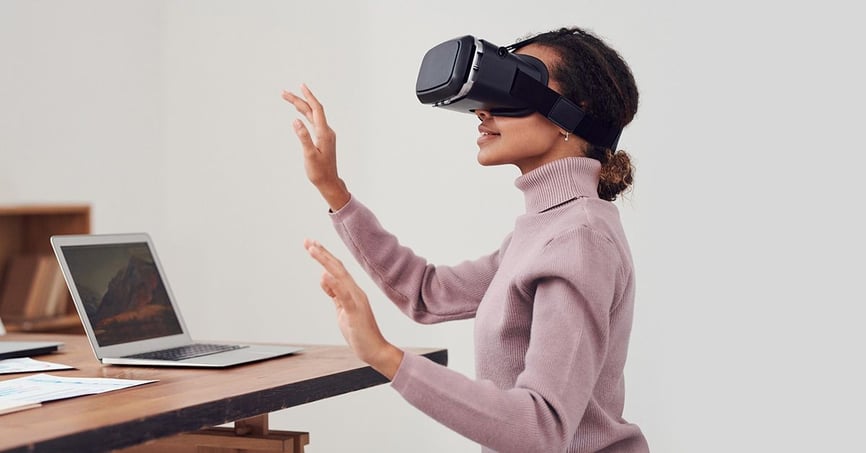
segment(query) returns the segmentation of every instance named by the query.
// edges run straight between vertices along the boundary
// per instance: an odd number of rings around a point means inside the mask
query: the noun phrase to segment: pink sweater
[[[526,213],[518,217],[513,231],[493,254],[452,266],[430,265],[382,228],[372,212],[355,199],[331,216],[339,235],[373,280],[402,311],[421,324],[475,317],[476,381],[417,355],[406,354],[391,385],[411,404],[453,430],[481,444],[485,451],[514,452],[649,452],[647,444],[639,428],[622,419],[624,399],[624,367],[632,321],[635,285],[632,259],[616,206],[597,197],[599,162],[585,158],[568,158],[555,161],[519,177],[514,183],[525,195]]]

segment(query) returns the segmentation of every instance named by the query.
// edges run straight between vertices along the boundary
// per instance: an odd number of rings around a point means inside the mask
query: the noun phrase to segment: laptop
[[[0,339],[0,360],[11,358],[27,357],[48,354],[57,351],[63,344],[62,342],[46,341],[18,341],[4,340]]]
[[[179,305],[172,294],[151,237],[145,233],[94,235],[56,235],[51,237],[51,243],[94,353],[99,361],[106,364],[126,365],[206,367],[225,367],[287,355],[300,351],[299,347],[285,345],[204,343],[193,341],[183,319]]]

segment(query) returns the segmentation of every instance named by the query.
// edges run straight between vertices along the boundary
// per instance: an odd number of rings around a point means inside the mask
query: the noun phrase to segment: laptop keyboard
[[[245,347],[240,345],[229,345],[201,343],[196,343],[179,347],[156,351],[132,355],[128,356],[128,358],[177,361],[197,357],[238,349]]]

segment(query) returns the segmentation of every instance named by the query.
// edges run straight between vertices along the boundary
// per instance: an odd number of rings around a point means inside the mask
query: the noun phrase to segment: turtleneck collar
[[[601,166],[600,162],[594,159],[582,157],[568,157],[547,163],[515,179],[515,186],[524,193],[526,213],[539,213],[566,202],[572,199],[583,197],[598,198],[597,189]]]

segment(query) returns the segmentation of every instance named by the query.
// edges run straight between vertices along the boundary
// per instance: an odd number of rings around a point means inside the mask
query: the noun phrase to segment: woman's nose
[[[488,118],[491,117],[490,110],[477,109],[476,108],[475,113],[479,120],[483,121]]]

